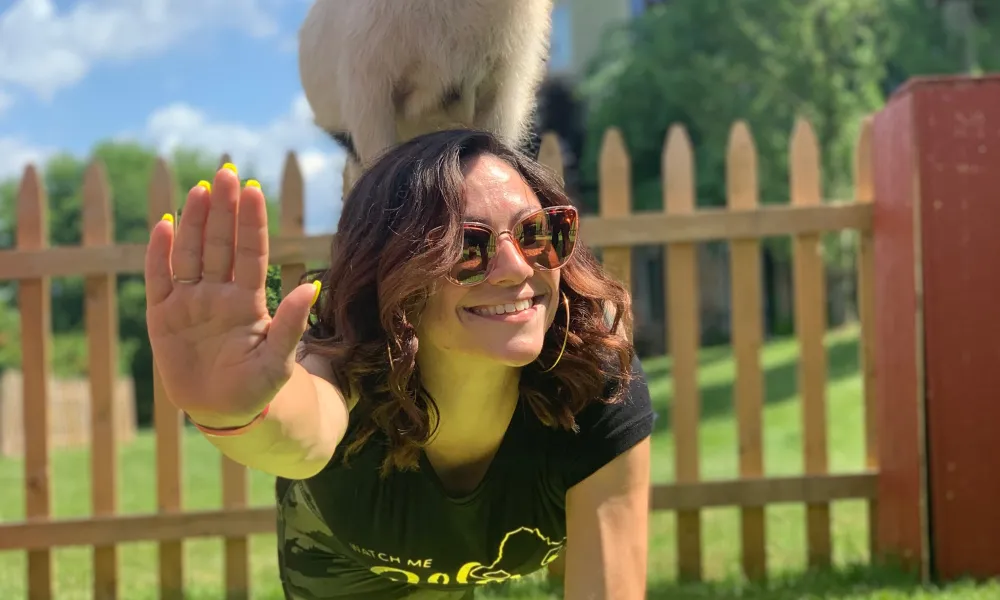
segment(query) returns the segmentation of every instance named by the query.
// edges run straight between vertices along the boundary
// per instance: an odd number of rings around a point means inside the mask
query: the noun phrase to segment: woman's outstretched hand
[[[319,292],[319,283],[299,285],[282,300],[273,319],[267,311],[265,285],[268,263],[268,230],[265,200],[258,183],[250,180],[242,190],[235,167],[228,163],[216,173],[214,183],[202,182],[189,192],[182,217],[176,225],[169,214],[152,229],[145,261],[147,326],[155,361],[168,399],[198,423],[211,427],[229,427],[242,425],[254,419],[290,377],[295,363],[294,350],[306,326],[307,315]]]

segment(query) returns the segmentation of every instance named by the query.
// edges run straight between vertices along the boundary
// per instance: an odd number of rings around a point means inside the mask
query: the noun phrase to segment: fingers
[[[206,221],[208,217],[211,185],[207,181],[203,181],[189,191],[182,215],[176,228],[176,239],[174,243],[172,259],[174,276],[179,279],[195,280],[202,276],[202,259],[204,230]]]
[[[295,349],[305,330],[310,309],[318,298],[320,291],[320,283],[318,280],[311,283],[298,286],[283,298],[279,304],[270,325],[267,336],[267,345],[276,355],[284,358],[290,355]]]
[[[252,290],[261,289],[266,283],[268,252],[268,241],[266,203],[259,183],[253,180],[247,181],[247,187],[241,191],[235,165],[228,163],[216,172],[214,184],[203,181],[190,190],[184,208],[183,217],[178,224],[172,250],[172,276],[178,279],[198,280],[214,283],[226,283],[233,281],[241,287]]]
[[[173,243],[174,231],[174,224],[173,215],[167,214],[162,221],[155,225],[151,233],[149,242],[146,249],[144,274],[147,303],[147,307],[156,305],[164,300],[170,293],[173,287],[173,274],[171,266],[171,247]]]
[[[268,236],[266,206],[264,196],[257,181],[250,180],[242,191],[237,218],[237,232],[234,265],[234,281],[238,286],[252,291],[265,287],[268,264]]]
[[[228,162],[224,167],[217,172],[210,196],[208,215],[204,230],[204,248],[202,256],[202,276],[204,281],[219,283],[231,281],[233,273],[233,261],[236,233],[237,208],[240,194],[240,186],[235,166]]]

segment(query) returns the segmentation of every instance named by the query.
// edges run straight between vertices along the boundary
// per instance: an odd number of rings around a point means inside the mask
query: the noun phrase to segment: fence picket
[[[88,365],[91,399],[91,477],[92,511],[95,516],[113,516],[117,509],[118,482],[116,425],[118,417],[114,396],[118,374],[118,310],[116,276],[111,273],[90,275],[85,278],[85,316],[88,347]],[[114,244],[112,198],[104,166],[100,161],[93,160],[83,176],[82,240],[83,246],[109,246]],[[94,574],[93,591],[95,600],[115,600],[118,596],[117,546],[94,546],[93,555]]]
[[[826,407],[827,361],[824,339],[826,328],[826,284],[820,233],[805,233],[793,237],[794,322],[800,350],[799,367],[799,386],[802,402],[805,471],[807,475],[828,474]],[[790,172],[791,203],[800,206],[817,205],[821,203],[821,175],[819,145],[811,124],[800,117],[796,122],[791,141]],[[832,553],[830,507],[828,502],[807,504],[807,524],[808,562],[811,567],[828,567],[831,563]]]
[[[875,392],[875,328],[874,324],[875,304],[873,284],[875,275],[874,252],[874,238],[872,230],[861,230],[858,236],[857,275],[858,316],[861,324],[860,355],[865,411],[865,444],[866,468],[874,471],[879,468]],[[855,191],[856,201],[871,206],[874,200],[873,145],[873,122],[870,116],[862,122],[855,153]],[[878,500],[871,500],[868,504],[869,547],[871,557],[877,556],[878,552],[876,519],[878,508]]]
[[[599,213],[602,218],[624,217],[630,214],[632,205],[631,194],[631,172],[630,161],[621,132],[616,128],[609,128],[604,134],[599,160]],[[620,281],[631,294],[631,278],[632,264],[631,245],[603,247],[601,252],[603,266],[609,273]],[[632,338],[633,331],[627,331],[630,340]]]
[[[51,363],[51,279],[44,277],[21,280],[18,291],[18,305],[20,312],[22,349],[25,500],[25,514],[28,519],[51,519],[51,490],[49,444],[49,405],[50,401],[48,379]],[[43,249],[49,247],[48,198],[41,177],[34,165],[29,165],[24,171],[17,198],[17,247],[18,251]],[[48,600],[53,597],[52,568],[52,556],[49,550],[36,550],[28,552],[28,592],[32,600]]]
[[[564,176],[564,164],[562,152],[558,135],[552,132],[548,132],[542,136],[538,156],[538,162],[552,170],[555,175],[563,181]]]
[[[741,477],[762,477],[764,473],[762,436],[764,384],[759,355],[763,345],[762,302],[761,241],[757,238],[734,239],[729,242],[732,316],[732,344],[736,367],[734,398],[739,440],[739,472]],[[747,123],[740,121],[731,126],[726,163],[727,204],[731,211],[751,211],[759,208],[758,162],[754,141]],[[741,509],[741,551],[743,571],[748,578],[758,580],[767,576],[765,507],[748,507]]]
[[[280,235],[292,238],[300,238],[304,236],[304,180],[296,152],[287,152],[281,183],[280,200]],[[282,295],[287,294],[300,284],[301,278],[306,270],[306,265],[302,263],[283,263],[280,268],[282,285]]]
[[[666,247],[667,330],[668,348],[673,364],[674,395],[671,421],[675,444],[675,475],[678,483],[697,483],[700,478],[699,425],[700,419],[700,393],[698,385],[698,351],[700,347],[699,275],[696,244],[692,242],[676,242]],[[677,124],[669,129],[662,157],[663,191],[663,209],[667,214],[682,215],[694,213],[696,206],[696,181],[693,149],[686,129]],[[677,533],[678,575],[684,580],[695,581],[703,578],[701,514],[699,510],[679,510],[676,515]]]
[[[160,513],[180,511],[182,507],[182,454],[181,435],[183,426],[181,413],[167,400],[159,371],[156,367],[154,355],[153,377],[154,397],[154,420],[156,445],[157,495],[157,508]],[[183,599],[184,567],[183,540],[164,540],[158,545],[160,592],[162,600],[179,600]],[[167,213],[176,214],[176,198],[173,176],[165,160],[161,158],[156,161],[149,187],[149,202],[147,218],[151,228]]]

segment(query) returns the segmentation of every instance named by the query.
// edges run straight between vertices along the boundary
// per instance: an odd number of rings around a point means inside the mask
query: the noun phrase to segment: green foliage
[[[21,361],[20,324],[18,311],[7,303],[0,302],[0,373],[3,369],[19,366]]]
[[[89,355],[88,340],[84,331],[76,330],[53,335],[51,350],[51,363],[53,375],[60,377],[74,377],[86,375],[89,371]],[[7,368],[22,369],[21,325],[19,312],[8,304],[0,303],[0,372]],[[134,338],[121,340],[118,347],[118,375],[126,376],[130,374],[132,362],[138,345],[138,340]]]
[[[669,126],[677,122],[686,126],[696,151],[698,203],[706,207],[725,204],[725,155],[731,123],[742,118],[751,126],[758,151],[762,203],[786,203],[788,198],[788,141],[796,116],[809,117],[822,144],[828,195],[844,192],[850,180],[851,163],[859,118],[880,106],[885,50],[872,25],[885,16],[880,4],[866,0],[811,1],[787,0],[678,0],[654,7],[626,27],[611,33],[581,90],[590,108],[583,170],[596,184],[598,156],[603,132],[612,125],[621,128],[631,154],[636,188],[647,191],[636,198],[636,209],[658,209],[661,205],[659,186],[639,185],[661,179],[661,152]]]
[[[888,51],[886,58],[889,75],[883,87],[886,93],[913,75],[927,75],[992,72],[1000,70],[1000,13],[994,0],[984,0],[979,4],[978,20],[966,37],[957,31],[949,31],[948,20],[945,12],[924,2],[909,0],[882,0],[886,6],[886,18],[878,33],[885,38]]]
[[[269,314],[273,317],[281,298],[281,287],[280,268],[273,265],[268,267],[266,282],[265,286],[266,290],[267,306]]]

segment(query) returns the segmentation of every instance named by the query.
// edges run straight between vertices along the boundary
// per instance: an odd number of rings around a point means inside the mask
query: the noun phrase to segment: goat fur
[[[513,147],[522,147],[528,142],[538,89],[544,77],[550,42],[553,0],[315,0],[299,33],[299,63],[301,83],[318,125],[346,148],[359,166],[365,166],[394,145],[424,133],[450,127],[467,127],[491,131]]]

